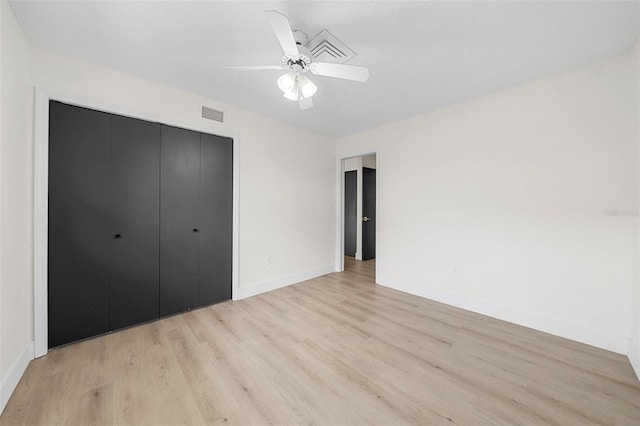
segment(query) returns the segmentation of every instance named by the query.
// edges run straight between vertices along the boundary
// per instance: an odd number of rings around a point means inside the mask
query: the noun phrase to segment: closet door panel
[[[199,272],[199,254],[198,245],[199,229],[198,218],[200,183],[200,134],[192,131],[162,125],[161,156],[160,243],[160,315],[164,316],[183,311],[198,306],[199,294],[198,282]]]
[[[231,299],[232,233],[233,177],[233,139],[223,137],[201,134],[201,178],[200,201],[200,306],[226,300]]]
[[[48,275],[48,332],[49,346],[53,347],[103,333],[108,331],[109,243],[109,138],[110,118],[108,114],[54,102],[50,102],[49,162]]]
[[[151,320],[159,316],[159,230],[160,124],[113,115],[111,138],[111,183],[110,282],[110,328],[114,330]]]

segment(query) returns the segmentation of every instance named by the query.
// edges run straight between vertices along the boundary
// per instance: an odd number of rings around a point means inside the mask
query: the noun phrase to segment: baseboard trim
[[[629,340],[627,355],[633,369],[634,369],[636,375],[640,380],[640,345],[632,339]]]
[[[8,402],[26,369],[29,363],[34,357],[34,342],[29,340],[18,357],[2,379],[0,383],[0,414],[1,414]]]
[[[284,287],[334,272],[336,267],[333,263],[322,267],[273,279],[257,283],[244,287],[243,286],[239,287],[238,296],[233,300],[239,300]]]
[[[379,279],[378,284],[394,289],[467,310],[537,330],[614,352],[629,356],[629,338],[627,337],[549,317],[538,314],[517,309],[487,301],[438,289],[411,284],[395,282],[391,280]]]

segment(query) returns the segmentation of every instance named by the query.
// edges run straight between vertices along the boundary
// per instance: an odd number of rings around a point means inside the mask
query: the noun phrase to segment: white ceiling
[[[11,5],[28,39],[34,45],[196,93],[330,136],[344,136],[382,124],[620,55],[629,51],[638,39],[640,24],[640,2],[524,2],[444,2],[348,1],[179,2],[12,1]],[[364,84],[311,75],[319,88],[311,110],[300,111],[296,103],[285,100],[276,85],[278,71],[246,72],[223,69],[227,65],[278,65],[281,59],[281,50],[262,12],[272,8],[288,16],[293,27],[304,31],[312,38],[325,27],[359,54],[348,63],[369,66],[371,78]]]

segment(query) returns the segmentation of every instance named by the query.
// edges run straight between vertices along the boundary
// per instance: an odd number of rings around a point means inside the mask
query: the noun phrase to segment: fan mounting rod
[[[292,30],[293,37],[296,44],[300,49],[300,46],[304,46],[307,44],[308,38],[307,34],[304,32],[300,30]]]

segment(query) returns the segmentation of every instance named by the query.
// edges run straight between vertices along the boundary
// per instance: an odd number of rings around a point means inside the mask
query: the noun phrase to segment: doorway
[[[360,156],[344,159],[342,163],[344,177],[343,196],[343,230],[342,249],[344,256],[344,270],[362,266],[360,263],[368,263],[368,267],[375,268],[376,248],[376,206],[377,202],[376,189],[376,175],[377,167],[376,154]]]

